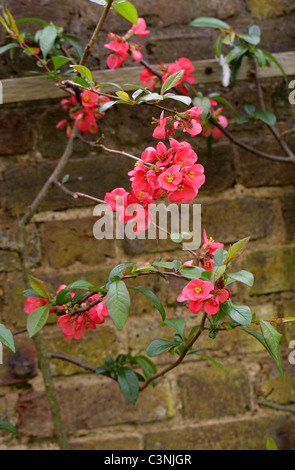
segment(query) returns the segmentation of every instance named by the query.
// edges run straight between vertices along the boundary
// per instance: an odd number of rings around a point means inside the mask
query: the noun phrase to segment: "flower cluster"
[[[216,314],[219,310],[219,304],[224,302],[231,297],[230,291],[224,287],[223,281],[219,279],[214,284],[208,281],[200,279],[194,279],[187,284],[182,291],[177,300],[180,302],[186,302],[190,311],[195,314],[199,313],[203,308],[207,314],[212,315]],[[185,262],[184,265],[193,266],[196,264],[207,271],[211,271],[214,267],[214,256],[217,250],[224,247],[223,243],[215,242],[212,238],[208,239],[204,228],[203,237],[204,243],[198,251],[195,259]]]
[[[69,118],[59,121],[55,128],[61,129],[66,126],[67,130],[67,136],[71,137],[73,120],[78,129],[82,132],[87,135],[90,133],[94,134],[98,131],[97,120],[101,119],[104,115],[104,112],[100,113],[99,108],[105,103],[109,101],[109,98],[85,89],[81,95],[81,106],[77,101],[75,97],[71,97],[70,99],[63,99],[61,102],[62,109],[69,114]]]
[[[202,108],[196,106],[189,109],[183,113],[176,113],[172,116],[164,117],[164,111],[161,112],[160,119],[153,118],[153,122],[158,124],[154,130],[153,137],[160,139],[164,139],[166,136],[166,131],[168,136],[171,136],[175,134],[175,129],[179,129],[190,134],[193,137],[201,133],[202,131],[202,121],[200,117],[202,113]]]
[[[184,73],[179,82],[174,85],[181,93],[185,95],[189,93],[188,89],[184,85],[185,82],[191,85],[194,83],[194,76],[192,73],[194,70],[192,63],[188,58],[182,57],[173,63],[167,66],[161,62],[160,67],[159,74],[163,74],[161,79],[151,71],[145,67],[141,72],[140,79],[148,89],[153,90],[162,82],[164,83],[171,75],[184,69]]]
[[[134,223],[134,230],[137,234],[147,229],[151,221],[151,216],[149,208],[149,204],[154,204],[156,199],[167,197],[169,201],[177,203],[185,203],[191,201],[197,194],[200,187],[204,184],[205,180],[204,169],[202,165],[196,163],[198,157],[196,153],[188,142],[180,142],[170,137],[170,149],[163,142],[159,142],[156,147],[147,147],[143,152],[140,160],[136,163],[134,168],[128,174],[132,183],[132,193],[127,192],[124,188],[117,188],[111,192],[106,194],[105,201],[114,212],[119,212],[119,220],[125,223],[130,222]]]
[[[107,60],[107,64],[110,69],[115,69],[121,66],[130,55],[134,61],[139,62],[143,59],[141,50],[143,48],[141,44],[129,44],[128,39],[135,35],[142,37],[146,37],[150,31],[146,29],[146,21],[142,18],[138,18],[137,24],[132,26],[123,37],[112,33],[112,32],[108,34],[109,43],[104,45],[105,48],[110,49],[113,53],[108,56]]]
[[[223,110],[223,108],[221,107],[214,109],[218,104],[215,100],[210,99],[211,105],[211,109],[212,117],[216,119],[219,124],[224,128],[226,128],[228,124],[228,120],[225,116],[221,114]],[[203,123],[203,125],[202,134],[206,137],[212,136],[213,138],[218,139],[222,138],[224,134],[223,133],[222,131],[208,121],[207,121]]]
[[[61,327],[63,334],[66,339],[80,339],[86,330],[91,329],[96,329],[96,325],[104,323],[104,319],[109,315],[105,303],[105,297],[100,302],[81,313],[71,314],[67,313],[61,315],[61,313],[67,309],[68,305],[67,303],[60,305],[50,305],[49,313],[55,313],[60,316],[57,322],[57,326]],[[28,298],[24,302],[24,310],[27,314],[31,314],[35,310],[46,305],[50,302],[45,298],[26,297]],[[87,306],[101,298],[101,294],[97,293],[87,298],[85,302],[81,303],[80,307],[86,309]],[[68,286],[62,283],[54,294],[56,296],[64,289]],[[68,293],[72,299],[75,297],[75,293],[73,292]]]
[[[61,327],[64,337],[69,340],[72,339],[81,339],[87,329],[96,329],[96,325],[104,323],[105,319],[109,314],[106,307],[105,302],[105,298],[103,298],[101,302],[96,304],[88,310],[82,313],[72,314],[65,314],[60,317],[57,322],[57,326]],[[88,298],[87,301],[81,304],[82,308],[87,306],[101,297],[101,294],[95,294]]]

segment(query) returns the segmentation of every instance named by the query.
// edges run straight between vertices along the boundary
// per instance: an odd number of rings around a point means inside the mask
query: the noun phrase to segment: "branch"
[[[163,376],[167,373],[172,370],[176,367],[183,361],[190,349],[197,340],[203,331],[207,315],[208,314],[204,313],[198,330],[194,336],[188,341],[182,353],[177,360],[172,364],[168,366],[161,371],[154,375],[150,376],[140,389],[140,391],[142,391],[153,381],[158,378]]]
[[[56,179],[54,178],[52,181],[53,185],[54,184],[61,189],[61,190],[75,199],[79,199],[77,198],[82,197],[101,203],[104,203],[105,205],[105,201],[97,198],[90,195],[79,192],[73,192],[70,190],[63,184]]]

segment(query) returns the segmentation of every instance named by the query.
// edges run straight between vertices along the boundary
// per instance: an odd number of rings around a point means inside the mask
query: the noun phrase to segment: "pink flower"
[[[212,296],[211,292],[214,290],[214,286],[211,282],[198,279],[194,279],[187,284],[182,291],[177,300],[180,302],[187,300],[198,301],[203,301]]]
[[[27,297],[25,301],[24,302],[24,309],[25,313],[29,314],[33,312],[34,310],[39,308],[48,304],[48,300],[44,298],[44,299],[39,298]]]
[[[212,136],[213,138],[218,139],[223,137],[224,133],[219,129],[215,126],[207,121],[203,123],[202,134],[206,137]],[[211,102],[211,110],[213,118],[215,118],[222,127],[225,128],[228,126],[228,121],[226,117],[221,114],[223,110],[223,108],[218,108],[216,111],[214,108],[218,103],[214,100],[210,100]]]
[[[87,135],[90,132],[94,134],[98,131],[97,123],[96,122],[93,112],[90,108],[84,108],[73,113],[72,116],[75,120],[75,123],[76,127]]]
[[[167,118],[164,117],[164,110],[161,112],[160,119],[157,119],[153,118],[154,123],[155,122],[157,122],[160,124],[154,129],[153,136],[154,138],[163,139],[165,138],[166,134],[165,126],[171,119],[171,117]]]
[[[163,142],[158,142],[156,150],[158,162],[157,160],[156,165],[160,167],[169,165],[171,161],[173,156],[172,151],[171,149],[167,149],[167,148]]]
[[[136,35],[141,37],[145,37],[149,35],[150,32],[151,31],[146,29],[146,23],[144,19],[145,18],[139,17],[136,25],[134,24],[129,30],[126,35],[127,36]]]
[[[113,51],[114,51],[114,53],[108,56],[107,63],[108,67],[111,69],[115,69],[121,66],[124,62],[129,56],[128,52],[129,48],[129,46],[128,42],[123,42],[123,40],[121,41],[112,41],[108,44],[105,44],[104,47],[105,47]]]
[[[212,255],[214,256],[217,250],[217,249],[225,247],[224,246],[224,244],[217,242],[216,242],[211,238],[208,240],[206,232],[206,231],[204,228],[203,234],[204,246],[203,244],[202,250],[206,250],[206,252],[208,252]]]
[[[169,76],[181,70],[185,71],[183,75],[179,81],[175,86],[184,94],[188,94],[189,92],[182,83],[185,82],[192,84],[194,83],[194,76],[190,73],[195,70],[190,60],[184,57],[183,57],[179,59],[174,63],[169,65],[168,67],[168,71],[162,78],[163,82],[165,82]]]
[[[144,86],[150,90],[154,90],[156,87],[160,79],[146,68],[147,67],[144,67],[140,75],[140,82],[141,80],[144,84]]]
[[[195,136],[201,133],[202,131],[202,122],[200,118],[199,117],[202,113],[202,108],[198,107],[193,107],[188,110],[184,113],[182,113],[183,117],[183,118],[177,116],[174,123],[174,128],[177,129],[182,129],[184,133],[185,132],[189,133],[191,136]]]
[[[109,314],[109,313],[106,307],[105,300],[105,296],[102,301],[93,307],[89,310],[88,309],[87,316],[96,324],[100,324],[104,323],[105,319]],[[95,294],[88,299],[88,303],[92,303],[93,302],[101,297],[101,294],[97,293],[99,294]]]
[[[106,203],[107,203],[114,213],[122,210],[126,203],[126,199],[129,193],[123,188],[117,188],[110,192],[107,192],[104,199]]]
[[[156,150],[152,147],[147,147],[141,155],[141,159],[145,162],[148,163],[152,163],[156,160],[157,156],[157,154]]]
[[[132,48],[131,49],[131,55],[132,59],[136,62],[140,62],[143,58],[143,56],[140,50]]]
[[[98,95],[96,93],[92,92],[89,90],[84,90],[81,96],[81,101],[83,106],[89,108],[91,108],[95,106],[97,102]]]
[[[177,190],[178,184],[181,182],[182,178],[182,174],[180,173],[180,169],[178,165],[173,165],[168,168],[160,175],[159,174],[158,180],[160,187],[168,191],[173,191]]]
[[[185,181],[187,185],[191,186],[196,190],[197,190],[203,185],[205,181],[204,168],[202,165],[198,164],[193,164],[195,165],[187,166],[183,167],[181,171],[183,177],[183,181]]]

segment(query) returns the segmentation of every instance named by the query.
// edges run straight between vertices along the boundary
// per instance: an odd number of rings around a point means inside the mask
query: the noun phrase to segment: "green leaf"
[[[123,277],[124,273],[125,270],[129,267],[135,266],[137,264],[133,262],[124,262],[126,263],[121,263],[113,268],[110,273],[109,276],[109,282],[112,282],[112,279],[115,277]]]
[[[182,268],[181,268],[179,272],[184,276],[190,279],[200,279],[205,270],[204,268],[193,266],[186,266]]]
[[[178,343],[165,340],[166,339],[158,339],[154,340],[147,346],[146,351],[148,356],[150,357],[154,357],[159,355],[178,345]]]
[[[278,448],[276,444],[273,440],[273,439],[269,437],[267,438],[267,442],[266,446],[267,450],[278,450]]]
[[[183,241],[183,237],[181,233],[171,233],[170,236],[171,241],[173,241],[175,243],[181,243]]]
[[[74,82],[85,88],[89,88],[89,83],[83,78],[79,76],[73,78],[73,82]]]
[[[138,104],[141,104],[139,103],[155,100],[163,100],[163,96],[157,93],[150,93],[142,97],[138,100]]]
[[[226,269],[226,265],[222,265],[220,266],[216,266],[211,270],[210,281],[214,284],[224,273]]]
[[[256,108],[254,104],[252,102],[244,101],[243,103],[243,107],[246,113],[251,116],[256,112]]]
[[[245,326],[250,324],[252,320],[252,313],[249,307],[244,305],[238,305],[229,300],[228,299],[229,306],[229,310],[227,313],[233,321]]]
[[[168,77],[161,87],[161,95],[162,95],[168,90],[174,87],[180,80],[183,76],[185,71],[183,70],[179,70],[181,71],[176,72]]]
[[[29,275],[28,278],[29,278],[29,282],[33,290],[39,295],[43,298],[50,299],[51,299],[51,297],[45,282],[33,276]]]
[[[261,320],[260,325],[263,337],[274,360],[282,376],[284,377],[284,373],[281,360],[279,351],[279,347],[282,336],[268,321]]]
[[[122,330],[122,329],[126,322],[129,315],[130,303],[130,298],[128,290],[125,284],[122,280],[116,280],[110,284],[109,290],[107,294],[105,299],[106,307],[112,319],[118,330]]]
[[[57,36],[57,31],[55,26],[51,22],[51,24],[47,26],[39,33],[38,38],[39,44],[43,55],[46,60],[47,53],[48,54],[49,53],[53,46],[55,42],[55,40]]]
[[[181,337],[183,339],[185,324],[185,320],[183,319],[168,319],[170,320],[165,320],[165,322],[164,323],[174,329]]]
[[[16,48],[20,47],[19,46],[19,44],[15,43],[10,43],[5,45],[1,47],[0,48],[0,54],[2,54],[8,51],[9,50]]]
[[[91,87],[93,82],[92,75],[91,71],[86,67],[81,65],[70,65],[70,67],[74,68],[78,73],[87,79]]]
[[[202,108],[203,111],[201,115],[200,116],[203,120],[207,118],[209,113],[210,113],[211,107],[211,103],[209,98],[207,97],[196,97],[194,98],[193,99],[193,105]]]
[[[169,98],[174,100],[179,101],[183,103],[188,106],[190,105],[192,101],[190,97],[182,95],[176,95],[172,93],[166,93],[162,96],[165,98]]]
[[[66,288],[67,290],[76,289],[80,289],[92,291],[96,291],[95,292],[99,290],[99,288],[91,283],[85,280],[80,280],[70,283]]]
[[[252,287],[254,282],[254,277],[252,273],[244,270],[241,270],[241,271],[234,273],[228,273],[228,277],[233,280],[241,282],[249,286],[250,287]]]
[[[120,367],[118,371],[118,381],[119,387],[121,391],[127,400],[133,404],[135,404],[137,400],[139,393],[139,381],[136,373],[129,368],[125,367]]]
[[[248,28],[248,34],[252,35],[254,34],[258,36],[262,35],[261,34],[261,31],[259,26],[254,24],[252,25]]]
[[[235,59],[239,58],[239,57],[244,55],[248,50],[248,47],[244,46],[235,46],[227,55],[224,62],[229,63]]]
[[[99,5],[105,6],[107,5],[107,1],[103,0],[89,0],[92,1],[94,3],[95,3]]]
[[[230,68],[231,72],[230,83],[232,86],[234,85],[238,76],[242,63],[243,59],[243,55],[242,55],[236,59],[232,60],[230,63]]]
[[[196,352],[196,354],[210,361],[215,365],[221,369],[224,370],[226,369],[221,363],[210,356],[206,355],[202,353]]]
[[[69,174],[65,174],[67,175],[64,175],[61,181],[62,184],[65,184],[69,179],[70,175]]]
[[[220,58],[223,34],[220,34],[217,38],[217,39],[214,44],[213,47],[214,52],[217,58]]]
[[[46,305],[36,309],[29,314],[27,321],[27,329],[30,337],[34,336],[44,325],[46,322],[48,318],[49,312],[49,305]]]
[[[61,68],[64,64],[68,63],[71,59],[67,57],[61,56],[55,56],[51,58],[54,66],[55,71],[56,71]]]
[[[253,53],[257,60],[258,65],[261,67],[267,65],[267,60],[261,49],[259,49],[255,48],[253,52]]]
[[[7,328],[2,324],[0,324],[0,342],[7,346],[8,347],[14,352],[16,351],[15,348],[14,338],[10,330]]]
[[[221,248],[220,248],[216,250],[214,257],[214,266],[221,266],[225,260],[226,259],[227,251]]]
[[[164,321],[166,317],[166,313],[164,308],[161,302],[158,298],[151,290],[144,286],[137,286],[133,287],[129,287],[129,289],[135,290],[140,292],[148,298],[154,305],[157,309],[161,315],[163,321]]]
[[[30,17],[26,18],[17,19],[15,22],[17,25],[22,24],[29,22],[35,22],[45,25],[43,26],[47,26],[49,24],[44,20],[41,19]]]
[[[153,265],[159,267],[163,267],[169,269],[174,269],[174,263],[172,262],[159,261],[155,261],[154,263],[153,261]]]
[[[242,33],[238,35],[241,38],[249,44],[251,45],[255,45],[255,46],[259,44],[260,40],[260,35],[255,34],[255,33],[250,34],[244,33]]]
[[[276,121],[276,117],[274,114],[274,113],[267,111],[264,111],[260,112],[256,112],[255,111],[254,116],[258,118],[271,127],[275,125]]]
[[[212,17],[200,17],[193,20],[189,23],[189,26],[198,27],[208,27],[218,29],[226,29],[230,30],[231,26],[224,22],[216,18]]]
[[[113,5],[114,9],[122,16],[133,24],[137,24],[138,18],[138,14],[136,9],[134,5],[128,1],[122,1],[118,2],[114,2]]]
[[[249,241],[250,237],[247,237],[235,243],[229,248],[228,253],[226,257],[225,262],[227,264],[233,261],[239,257],[245,250]]]
[[[280,70],[283,76],[286,83],[286,84],[288,88],[289,84],[288,78],[283,68],[279,62],[276,59],[270,52],[263,50],[265,51],[262,51],[265,56],[269,59],[276,64],[276,65]]]
[[[43,297],[38,294],[32,289],[27,289],[23,291],[24,296],[29,297],[42,299],[45,297]]]
[[[136,356],[136,361],[142,369],[144,374],[146,378],[150,377],[150,376],[155,374],[157,370],[155,365],[151,360],[144,356],[140,355],[141,356]]]
[[[10,423],[9,422],[0,420],[0,430],[4,430],[9,432],[13,434],[15,434],[16,430],[14,426]]]
[[[110,108],[119,101],[119,100],[117,101],[109,101],[104,103],[99,109],[99,113],[101,113],[105,111]]]

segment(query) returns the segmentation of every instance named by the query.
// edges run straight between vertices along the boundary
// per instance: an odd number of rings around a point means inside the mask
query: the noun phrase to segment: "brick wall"
[[[225,372],[202,359],[188,358],[183,366],[176,369],[159,382],[155,388],[144,392],[135,407],[126,402],[114,383],[69,363],[52,360],[52,368],[65,424],[73,449],[232,449],[264,449],[267,437],[271,436],[281,449],[295,449],[293,414],[261,406],[261,398],[288,407],[295,403],[295,370],[288,362],[289,342],[295,338],[294,328],[279,328],[283,336],[281,349],[286,377],[283,381],[269,357],[255,340],[241,331],[220,333],[214,341],[204,334],[198,345],[226,366]],[[214,145],[213,157],[208,157],[203,138],[190,140],[205,168],[206,182],[195,201],[202,204],[202,225],[214,239],[228,244],[247,236],[252,237],[247,252],[236,265],[254,272],[255,284],[251,289],[240,286],[233,291],[237,302],[249,304],[257,317],[263,319],[275,316],[295,316],[294,278],[295,244],[294,186],[295,166],[263,160],[237,148],[224,139]],[[105,282],[112,267],[122,261],[154,260],[159,254],[165,259],[187,259],[175,244],[163,242],[98,241],[91,235],[95,219],[92,214],[93,206],[84,200],[74,200],[54,188],[34,218],[29,234],[31,272],[47,281],[52,289],[82,277],[98,285]],[[211,47],[214,31],[187,28],[187,23],[198,15],[217,16],[242,29],[253,19],[262,28],[263,46],[273,52],[291,50],[294,43],[294,3],[290,1],[238,0],[206,1],[186,0],[184,9],[183,2],[160,0],[134,0],[140,15],[146,18],[151,34],[146,40],[146,58],[151,62],[176,60],[181,54],[193,59],[213,58]],[[64,133],[55,129],[56,122],[63,117],[58,100],[1,106],[0,112],[1,226],[1,241],[14,240],[17,216],[23,213],[52,170],[66,143]],[[13,422],[17,427],[16,438],[0,432],[0,449],[56,448],[52,425],[32,342],[23,334],[16,337],[17,354],[4,350],[5,363],[0,368],[0,418]],[[42,332],[49,352],[62,352],[95,366],[102,363],[106,356],[122,352],[143,350],[155,336],[171,339],[170,331],[158,324],[158,315],[144,296],[132,294],[131,315],[125,328],[119,334],[109,320],[94,332],[90,329],[79,342],[64,340],[60,330],[51,322]],[[91,152],[79,142],[65,172],[70,174],[69,188],[101,197],[116,186],[129,187],[127,172],[132,166],[123,158]],[[33,16],[52,21],[87,40],[95,24],[98,7],[86,0],[40,1],[7,0],[7,4],[16,17]],[[122,107],[107,113],[99,128],[108,136],[105,144],[138,154],[151,143],[151,110]],[[0,255],[0,282],[1,321],[13,330],[24,327],[27,318],[22,309],[24,287],[18,258],[14,253],[2,251]],[[294,127],[295,108],[289,105],[282,78],[262,82],[267,98],[267,107],[277,113],[279,130]],[[170,318],[180,317],[184,313],[175,302],[181,285],[174,280],[168,283],[152,277],[145,282],[165,303]],[[246,126],[235,130],[237,136],[263,150],[280,151],[262,126],[252,129]],[[255,102],[255,85],[250,81],[238,84],[234,90],[217,88],[240,109],[244,99]],[[2,79],[21,75],[29,64],[22,58],[11,63],[6,56],[1,56]],[[111,14],[104,31],[124,32],[128,26],[125,20]],[[105,69],[104,36],[94,49],[93,67]],[[160,367],[173,359],[168,354],[156,359]],[[201,86],[203,92],[215,90],[215,85]],[[188,326],[193,325],[199,318],[188,316]]]

